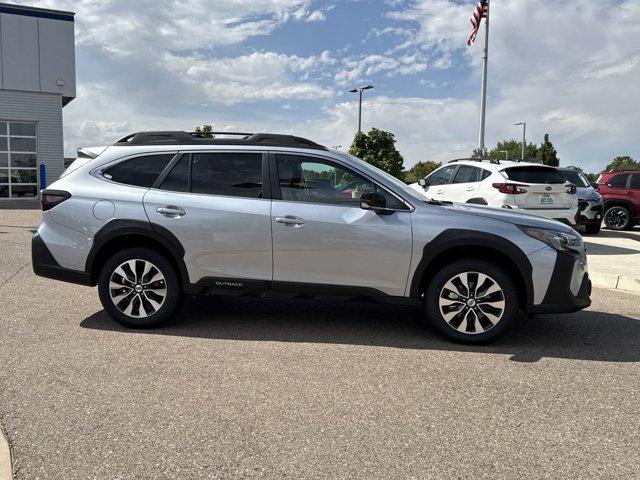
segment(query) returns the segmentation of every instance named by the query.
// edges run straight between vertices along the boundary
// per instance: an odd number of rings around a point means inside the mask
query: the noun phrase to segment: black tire
[[[477,259],[467,259],[454,262],[439,271],[427,286],[424,297],[427,319],[446,337],[456,342],[470,344],[481,344],[495,340],[506,333],[518,317],[519,299],[515,282],[505,270],[493,262]],[[469,290],[474,290],[474,294],[468,296],[466,301],[463,297],[464,289],[458,289],[459,282],[451,284],[458,290],[454,292],[445,288],[449,281],[470,271],[468,279]],[[492,281],[500,290],[487,295],[481,295],[487,291],[492,291],[494,287],[487,287]],[[489,278],[489,284],[485,283],[486,278],[476,274],[482,274]],[[449,316],[453,313],[453,317],[445,318],[443,311]],[[485,302],[476,302],[476,299],[485,299]],[[441,303],[452,302],[441,307]],[[463,328],[462,332],[455,328]],[[491,319],[497,317],[497,322]],[[495,307],[502,304],[502,308]],[[457,296],[457,300],[452,299]]]
[[[160,325],[173,316],[181,304],[182,298],[181,284],[172,265],[164,256],[154,250],[145,248],[131,248],[120,251],[107,260],[100,273],[98,287],[101,302],[106,312],[119,323],[131,328],[152,328]],[[138,272],[133,274],[131,266],[122,266],[127,262],[132,262]],[[148,264],[152,264],[147,273],[143,275],[145,269]],[[120,288],[109,288],[112,281]],[[129,305],[131,305],[130,313],[126,313]]]
[[[601,228],[601,224],[589,224],[585,225],[585,232],[588,234],[597,234],[600,232]]]
[[[604,214],[604,222],[609,229],[614,230],[627,230],[631,228],[632,224],[632,216],[630,210],[626,206],[618,205],[614,205],[607,208]]]

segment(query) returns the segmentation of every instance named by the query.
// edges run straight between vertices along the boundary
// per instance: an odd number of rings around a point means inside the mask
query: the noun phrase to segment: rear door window
[[[472,183],[477,181],[478,172],[478,168],[466,165],[461,165],[456,173],[452,183],[456,184],[463,183]]]
[[[262,153],[230,153],[220,152],[218,153],[192,153],[191,158],[191,192],[195,193],[252,198],[263,198]]]
[[[167,166],[174,156],[173,152],[172,154],[147,155],[133,158],[123,161],[105,169],[102,173],[103,177],[114,182],[129,185],[150,188],[157,179],[160,174]]]
[[[535,166],[523,166],[521,167],[514,167],[503,170],[508,179],[518,182],[530,184],[562,184],[568,181],[557,171],[555,169]]]
[[[640,174],[633,174],[631,179],[630,188],[634,190],[640,190]]]
[[[626,188],[627,179],[629,175],[630,174],[620,174],[615,176],[608,182],[607,183],[610,187],[615,188]]]
[[[190,155],[185,153],[162,182],[160,189],[178,192],[189,192],[189,171]]]

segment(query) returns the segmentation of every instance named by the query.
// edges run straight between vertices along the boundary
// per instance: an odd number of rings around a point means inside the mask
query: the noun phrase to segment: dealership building
[[[64,169],[63,127],[62,110],[76,96],[75,64],[74,13],[0,3],[0,202],[20,197],[36,197],[39,190],[57,179]]]

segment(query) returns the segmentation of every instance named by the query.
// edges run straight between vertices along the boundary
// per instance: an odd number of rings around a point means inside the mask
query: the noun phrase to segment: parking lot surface
[[[525,317],[509,335],[489,346],[472,347],[450,344],[422,324],[419,308],[364,304],[253,299],[207,298],[188,301],[177,319],[164,328],[151,331],[125,330],[102,312],[96,290],[35,277],[31,271],[29,241],[40,212],[0,210],[0,422],[11,444],[16,479],[36,479],[367,478],[637,478],[640,467],[640,297],[596,288],[590,309],[573,315]]]

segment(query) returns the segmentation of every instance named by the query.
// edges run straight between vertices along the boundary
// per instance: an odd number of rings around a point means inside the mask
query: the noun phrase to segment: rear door
[[[568,192],[569,183],[555,168],[535,165],[533,166],[518,166],[506,168],[501,172],[512,183],[521,184],[520,189],[525,192],[513,195],[514,205],[524,209],[554,209],[559,210],[571,209],[576,206],[577,196]]]
[[[150,221],[171,231],[183,245],[185,252],[184,260],[192,283],[200,282],[214,286],[229,279],[241,280],[227,284],[239,287],[251,287],[253,281],[272,281],[272,251],[270,217],[271,204],[268,181],[263,181],[268,175],[267,155],[260,152],[218,151],[185,153],[173,163],[144,197],[145,210]]]

